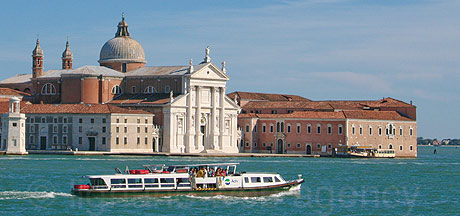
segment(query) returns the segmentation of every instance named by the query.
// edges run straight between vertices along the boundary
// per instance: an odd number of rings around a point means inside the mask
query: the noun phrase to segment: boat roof
[[[167,167],[188,167],[205,166],[222,166],[235,165],[239,165],[239,163],[211,163],[209,164],[199,164],[183,165],[170,165]]]

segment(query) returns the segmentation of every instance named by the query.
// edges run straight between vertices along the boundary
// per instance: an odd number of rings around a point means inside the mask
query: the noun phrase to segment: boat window
[[[266,183],[269,183],[273,182],[273,178],[271,177],[263,177],[263,181]]]
[[[157,178],[147,178],[145,179],[144,180],[145,188],[158,188],[159,186],[158,182],[159,184],[159,182]]]
[[[235,170],[236,166],[229,166],[228,173],[228,175],[236,173],[235,172]]]
[[[124,179],[111,179],[111,184],[112,186],[110,187],[115,188],[126,188],[126,180]]]
[[[188,178],[177,178],[177,186],[180,187],[190,187],[190,183]]]
[[[142,179],[138,178],[134,179],[128,179],[128,184],[142,184]]]
[[[245,183],[249,183],[249,178],[248,177],[244,177],[244,179]]]
[[[276,176],[274,177],[275,181],[276,182],[281,182],[281,180]]]
[[[126,183],[125,179],[111,179],[111,184],[125,184]]]
[[[144,178],[144,182],[145,184],[150,183],[158,183],[158,179],[157,178],[151,179],[146,178],[145,180]]]
[[[160,178],[161,187],[174,187],[175,185],[174,178]]]
[[[103,179],[99,178],[93,178],[95,179],[90,179],[91,184],[94,189],[104,189],[108,188]]]
[[[251,183],[260,183],[261,182],[261,178],[259,177],[251,177]]]

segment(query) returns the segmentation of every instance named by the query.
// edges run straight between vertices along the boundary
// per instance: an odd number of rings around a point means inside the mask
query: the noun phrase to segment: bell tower
[[[33,73],[33,78],[37,78],[43,75],[43,52],[41,48],[40,49],[39,39],[37,39],[36,46],[32,53],[33,61],[33,69],[32,67]]]
[[[67,39],[66,45],[66,49],[64,51],[62,55],[62,69],[72,69],[73,59],[73,54],[70,49],[69,46],[69,42]]]

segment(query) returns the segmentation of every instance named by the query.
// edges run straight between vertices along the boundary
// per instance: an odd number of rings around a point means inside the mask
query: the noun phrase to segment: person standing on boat
[[[200,167],[200,169],[197,173],[197,177],[199,177],[204,178],[206,174],[205,168],[204,167]]]

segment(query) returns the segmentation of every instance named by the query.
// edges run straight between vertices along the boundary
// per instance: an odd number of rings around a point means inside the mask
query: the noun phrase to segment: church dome
[[[100,58],[99,63],[105,63],[120,62],[129,63],[135,62],[142,63],[146,63],[145,58],[145,54],[143,49],[139,42],[130,37],[128,30],[128,26],[124,19],[124,15],[122,19],[118,24],[118,29],[115,35],[115,37],[105,43],[102,48],[100,52]]]

